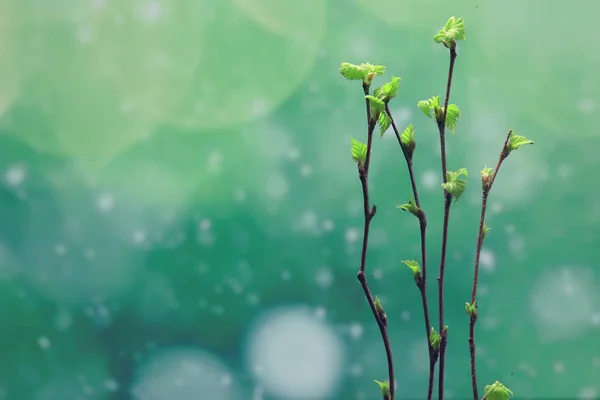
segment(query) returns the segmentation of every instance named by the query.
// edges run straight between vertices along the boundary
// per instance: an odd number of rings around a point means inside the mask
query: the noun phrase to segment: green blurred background
[[[496,162],[508,126],[537,142],[508,158],[492,191],[488,222],[492,230],[483,249],[478,332],[480,386],[501,380],[521,398],[600,398],[600,306],[598,256],[600,225],[600,139],[596,105],[600,103],[600,62],[596,30],[600,3],[581,0],[474,0],[316,0],[294,1],[266,0],[2,0],[0,8],[0,399],[272,400],[380,399],[374,379],[387,379],[383,345],[356,278],[362,225],[360,187],[349,153],[350,137],[365,137],[364,106],[359,83],[344,81],[337,71],[341,61],[383,64],[404,80],[391,108],[401,129],[413,122],[418,143],[415,167],[429,221],[430,295],[435,297],[442,208],[436,126],[416,109],[416,101],[444,94],[448,52],[431,39],[452,14],[465,18],[468,40],[460,43],[452,99],[463,111],[456,134],[448,137],[449,170],[467,167],[474,174],[464,197],[452,208],[446,290],[449,332],[447,398],[470,398],[465,301],[469,300],[480,196],[477,171]],[[402,260],[419,258],[418,226],[415,218],[395,208],[410,195],[405,164],[394,138],[387,134],[373,145],[372,196],[379,209],[373,224],[368,273],[372,288],[386,307],[397,372],[398,398],[425,398],[427,359],[419,294]]]

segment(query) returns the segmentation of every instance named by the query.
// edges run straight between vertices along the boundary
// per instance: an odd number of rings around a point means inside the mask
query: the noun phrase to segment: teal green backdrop
[[[597,25],[600,3],[580,0],[457,0],[442,2],[427,0],[85,0],[3,0],[0,7],[0,399],[272,400],[379,399],[375,380],[388,379],[380,335],[356,278],[363,224],[360,184],[350,154],[350,136],[364,141],[366,131],[361,84],[343,80],[338,71],[340,62],[385,64],[390,75],[402,77],[400,92],[390,105],[401,130],[413,122],[417,143],[415,169],[429,224],[429,294],[433,321],[437,321],[435,278],[439,264],[442,203],[437,129],[415,106],[418,101],[444,93],[449,53],[432,38],[451,15],[464,17],[468,40],[460,42],[451,101],[463,110],[454,135],[448,134],[448,168],[472,171],[466,193],[452,208],[446,281],[446,320],[449,327],[446,398],[469,399],[470,382],[465,301],[469,302],[480,201],[479,170],[495,164],[509,126],[537,143],[513,153],[503,166],[491,194],[488,223],[492,230],[483,248],[477,332],[480,387],[500,379],[520,398],[600,398],[600,265],[600,133],[597,126],[600,89]],[[379,208],[373,223],[367,271],[372,290],[384,303],[396,367],[398,399],[424,399],[428,366],[420,300],[409,270],[400,261],[419,258],[418,224],[414,217],[395,208],[408,200],[410,189],[405,162],[392,134],[375,139],[371,172],[372,198]]]

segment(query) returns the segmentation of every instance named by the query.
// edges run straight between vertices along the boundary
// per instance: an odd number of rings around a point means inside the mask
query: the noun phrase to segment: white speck
[[[252,102],[252,107],[251,105],[253,116],[258,117],[262,116],[266,113],[268,105],[267,101],[264,99],[259,99],[254,99]]]
[[[267,196],[273,199],[279,200],[284,198],[288,192],[288,183],[285,178],[285,177],[279,174],[274,174],[269,177],[266,182],[265,187],[265,192]]]
[[[354,364],[349,367],[348,372],[351,376],[357,378],[363,375],[363,368],[361,365],[357,364]]]
[[[143,12],[143,19],[149,22],[156,21],[160,16],[162,12],[162,6],[160,3],[154,2],[150,2],[152,3],[147,4]]]
[[[600,326],[600,312],[596,312],[598,313],[593,314],[590,320],[591,324],[595,326]]]
[[[511,224],[508,224],[505,226],[505,230],[506,234],[511,235],[515,233],[516,232],[516,228],[515,225]]]
[[[316,318],[308,308],[302,308],[271,311],[267,315],[259,316],[255,326],[248,335],[247,358],[248,367],[262,388],[274,398],[283,399],[318,399],[331,398],[341,378],[344,351],[340,339],[326,321]]]
[[[300,169],[300,173],[302,177],[307,177],[311,175],[312,173],[312,168],[311,166],[307,164],[303,164]]]
[[[496,329],[500,325],[498,317],[492,316],[487,315],[482,318],[480,317],[481,319],[482,329],[487,330],[492,330]]]
[[[553,369],[555,373],[560,373],[564,372],[565,368],[564,363],[560,361],[555,361],[553,365]]]
[[[57,255],[62,255],[66,254],[67,250],[65,245],[63,244],[57,244],[54,249],[54,250]]]
[[[532,378],[537,376],[537,372],[534,367],[524,362],[520,362],[518,365],[518,368]]]
[[[317,285],[322,288],[326,288],[330,287],[333,281],[333,275],[330,269],[326,267],[323,267],[318,270],[315,275],[315,280]]]
[[[221,377],[221,384],[225,386],[227,386],[231,385],[233,381],[232,377],[228,372]]]
[[[560,178],[565,179],[566,179],[572,176],[573,172],[572,167],[566,164],[562,164],[557,167],[557,173]]]
[[[334,223],[332,220],[328,219],[324,221],[323,222],[322,224],[323,230],[328,232],[333,230],[334,228]]]
[[[480,255],[480,264],[483,269],[490,272],[493,272],[495,268],[495,257],[492,251],[482,249]]]
[[[403,322],[407,322],[411,319],[411,315],[410,311],[406,310],[403,310],[401,314],[401,318]]]
[[[345,240],[348,242],[356,242],[359,238],[359,233],[358,229],[354,228],[348,228],[346,231],[345,236]]]
[[[199,114],[204,113],[206,108],[204,102],[197,102],[194,106],[194,111]]]
[[[200,222],[199,226],[201,231],[207,231],[211,228],[212,224],[210,220],[208,219],[204,219]]]
[[[9,167],[5,173],[5,179],[7,183],[11,186],[17,186],[23,182],[27,175],[26,169],[22,166],[16,165],[12,165],[14,166]]]
[[[351,339],[356,340],[360,339],[363,335],[364,331],[364,329],[363,325],[357,322],[354,322],[350,324],[349,329],[349,334],[351,338]]]
[[[579,102],[578,106],[579,110],[583,113],[588,113],[592,112],[595,108],[595,103],[593,99],[583,99]]]
[[[121,112],[126,113],[130,113],[133,109],[133,104],[129,101],[125,100],[120,103],[120,107]]]
[[[592,387],[585,387],[580,391],[579,398],[581,400],[597,400],[598,398],[598,392],[596,388]]]
[[[234,193],[234,197],[236,201],[241,202],[243,202],[246,198],[246,192],[242,189],[237,189]]]
[[[44,350],[49,348],[51,344],[51,342],[49,338],[43,336],[39,338],[38,338],[37,342],[39,347]]]
[[[300,216],[299,220],[296,225],[297,229],[304,232],[316,233],[318,230],[318,216],[314,211],[310,210],[305,212]]]
[[[289,281],[291,279],[291,275],[290,271],[286,270],[283,270],[281,274],[281,279],[285,281]]]
[[[85,44],[91,43],[93,39],[94,38],[90,27],[82,27],[78,29],[77,34],[77,39],[78,39],[80,43]]]
[[[495,202],[491,204],[491,211],[496,214],[500,213],[502,211],[503,207],[503,206],[501,203]]]
[[[509,240],[509,251],[513,253],[518,253],[524,250],[526,245],[525,239],[521,237],[517,236],[512,236]]]
[[[325,308],[321,307],[320,307],[315,310],[314,314],[317,319],[321,320],[325,319],[326,315],[327,315],[327,311]]]
[[[119,389],[119,385],[117,381],[113,379],[109,378],[104,381],[104,386],[107,391],[112,392],[116,391]]]
[[[375,280],[379,280],[383,278],[383,272],[381,269],[377,268],[373,270],[372,275]]]
[[[255,306],[256,305],[260,302],[260,298],[258,294],[254,293],[251,293],[246,296],[246,299],[249,305]]]
[[[90,247],[87,247],[83,252],[84,257],[87,259],[93,259],[96,255],[96,253],[94,249]]]
[[[300,156],[300,151],[296,148],[290,148],[287,152],[287,157],[291,160],[297,160]]]
[[[489,294],[490,290],[489,286],[484,284],[480,284],[479,287],[478,291],[477,293],[481,296],[485,296]]]
[[[438,176],[434,171],[430,170],[426,171],[422,174],[421,182],[422,181],[424,186],[428,189],[432,189],[436,188],[436,185],[441,182]]]
[[[107,212],[113,209],[115,203],[114,198],[112,195],[108,194],[104,194],[100,196],[99,197],[97,201],[97,207],[103,212]]]
[[[133,236],[133,240],[136,244],[140,244],[146,241],[146,233],[140,230],[138,230],[134,232]]]
[[[592,361],[592,366],[596,368],[600,368],[600,356],[596,356],[598,357],[594,357]]]
[[[207,159],[207,167],[209,172],[215,174],[220,172],[222,167],[222,162],[223,158],[221,152],[217,151],[212,151],[209,155]]]

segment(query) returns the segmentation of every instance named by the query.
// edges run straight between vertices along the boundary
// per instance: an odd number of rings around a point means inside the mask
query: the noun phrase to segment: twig
[[[419,210],[418,217],[420,228],[421,250],[421,280],[418,286],[420,292],[424,313],[424,317],[426,334],[426,338],[428,346],[430,368],[429,375],[427,400],[431,400],[433,392],[435,365],[437,361],[434,350],[430,341],[429,337],[431,330],[431,325],[426,294],[426,233],[427,221],[425,212],[421,209],[412,162],[412,155],[409,154],[401,139],[401,136],[398,130],[388,105],[386,104],[386,113],[390,119],[393,130],[404,155],[407,165],[415,203]]]
[[[484,238],[485,222],[485,217],[486,213],[488,196],[501,165],[508,155],[506,149],[513,130],[509,130],[497,163],[491,178],[487,178],[483,177],[482,188],[482,203],[479,227],[478,235],[476,245],[476,250],[474,266],[474,274],[471,301],[471,305],[477,306],[476,301],[476,295],[478,280],[479,266],[481,250]],[[475,355],[476,351],[475,340],[475,324],[477,320],[477,311],[476,310],[470,314],[469,343],[471,367],[472,387],[474,400],[479,400],[476,373],[476,359]]]
[[[440,274],[438,278],[439,293],[438,294],[439,320],[439,326],[441,339],[440,346],[439,385],[439,392],[438,396],[439,400],[443,400],[445,357],[445,353],[447,341],[447,331],[444,324],[444,306],[443,302],[444,296],[444,275],[447,246],[448,226],[451,202],[452,198],[450,193],[444,191],[444,210],[442,239],[440,269]],[[456,49],[456,43],[453,41],[450,47],[450,61],[446,92],[443,114],[442,119],[437,121],[438,125],[440,139],[441,157],[442,177],[443,183],[447,183],[446,172],[445,125],[451,87],[454,65],[457,56]]]
[[[394,400],[394,372],[392,354],[391,348],[387,331],[387,319],[384,313],[380,313],[376,306],[371,292],[368,286],[365,272],[370,224],[376,212],[376,204],[370,205],[368,183],[368,176],[370,161],[373,134],[377,121],[375,118],[371,118],[369,102],[367,98],[366,103],[366,108],[368,124],[367,150],[364,164],[359,161],[358,166],[359,177],[361,182],[363,197],[364,221],[364,228],[360,267],[357,277],[359,281],[380,330],[385,349],[388,365],[390,400]],[[365,96],[369,94],[369,84],[362,83]]]

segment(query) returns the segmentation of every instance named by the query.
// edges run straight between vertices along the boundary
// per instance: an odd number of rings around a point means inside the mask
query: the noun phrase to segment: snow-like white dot
[[[285,281],[289,281],[291,278],[291,272],[289,270],[285,270],[281,272],[281,279]]]
[[[407,322],[411,319],[411,315],[410,311],[406,310],[405,310],[401,312],[401,318],[403,322]]]
[[[553,364],[553,369],[555,373],[561,373],[565,371],[565,366],[563,362],[561,361],[555,361]]]
[[[350,337],[354,340],[358,340],[359,339],[363,336],[364,330],[364,329],[363,325],[357,322],[354,322],[349,325],[349,333]]]
[[[94,38],[92,31],[90,27],[82,27],[78,29],[77,34],[77,38],[79,42],[83,44],[87,44],[92,42]]]
[[[133,239],[134,243],[139,244],[143,243],[146,239],[146,233],[140,230],[138,230],[133,233]]]
[[[589,322],[594,313],[596,288],[593,275],[590,270],[579,268],[563,268],[555,270],[548,270],[534,283],[530,298],[530,310],[538,328],[541,339],[549,341],[575,337],[584,332],[589,326]]]
[[[265,187],[265,192],[267,196],[273,199],[279,200],[286,196],[288,192],[288,183],[284,176],[278,174],[274,174],[269,177],[266,182]]]
[[[149,2],[145,7],[142,13],[142,18],[149,22],[157,21],[162,13],[162,5],[158,2]]]
[[[329,268],[327,267],[323,267],[319,269],[318,269],[315,275],[315,281],[318,286],[322,288],[326,288],[330,287],[333,281],[333,274]]]
[[[50,347],[51,343],[50,339],[44,336],[38,338],[37,342],[39,347],[42,349],[47,349]]]
[[[65,255],[67,251],[67,249],[65,245],[61,243],[56,245],[55,244],[54,250],[57,255]]]
[[[150,358],[136,371],[131,391],[133,398],[137,400],[160,400],[164,399],[193,400],[198,399],[199,395],[204,398],[224,400],[233,399],[235,392],[234,381],[228,367],[214,355],[194,348],[176,348],[161,351]]]
[[[323,221],[322,226],[323,230],[328,232],[333,230],[335,226],[333,221],[330,219],[326,219],[328,220]]]
[[[268,104],[266,100],[261,98],[257,98],[252,101],[252,112],[255,117],[259,117],[264,115],[266,113]]]
[[[213,151],[208,155],[207,160],[207,170],[211,173],[216,174],[220,172],[222,168],[223,157],[221,152],[219,151]]]
[[[598,395],[599,393],[597,389],[593,387],[585,387],[583,388],[582,388],[579,394],[579,399],[582,400],[596,400],[598,399]]]
[[[97,202],[97,206],[101,212],[107,212],[113,209],[114,207],[115,201],[113,196],[109,194],[103,194],[98,197]]]
[[[375,280],[379,280],[383,278],[383,271],[379,268],[377,268],[373,270],[372,275]]]
[[[212,222],[208,219],[202,219],[204,220],[200,221],[199,227],[201,231],[207,231],[211,228],[212,224]]]
[[[315,317],[308,308],[300,308],[272,311],[257,320],[248,337],[247,363],[255,378],[264,389],[273,396],[280,399],[318,399],[331,398],[339,383],[342,371],[343,351],[341,342],[332,329],[326,322]]]
[[[586,113],[586,114],[591,112],[594,111],[595,107],[595,103],[593,99],[581,99],[578,104],[578,108],[582,113]]]
[[[22,183],[25,179],[27,175],[27,170],[23,166],[19,165],[13,165],[6,170],[5,175],[5,179],[9,186],[17,186]]]
[[[300,168],[300,173],[302,177],[307,177],[311,175],[312,173],[312,168],[311,166],[307,164],[303,164]]]
[[[345,240],[348,242],[356,242],[359,238],[359,230],[355,228],[348,228],[346,231],[345,236]]]
[[[494,253],[488,250],[482,249],[480,255],[480,264],[483,269],[490,272],[494,271],[495,267],[495,258]]]
[[[435,188],[438,183],[441,183],[440,179],[437,173],[432,170],[427,170],[429,171],[426,171],[422,174],[421,181],[423,184],[427,189],[431,189]]]

